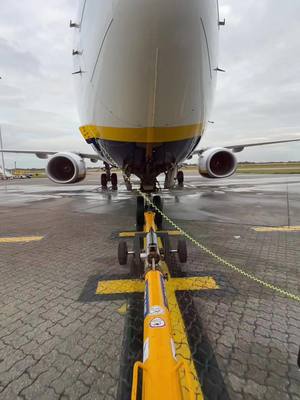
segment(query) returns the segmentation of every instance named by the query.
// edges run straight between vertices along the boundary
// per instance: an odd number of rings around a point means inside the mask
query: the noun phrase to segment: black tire
[[[127,263],[128,256],[128,252],[127,243],[124,241],[120,241],[118,247],[118,260],[120,265],[126,265]]]
[[[143,231],[144,227],[145,220],[144,219],[144,214],[145,208],[144,199],[142,196],[138,196],[137,198],[136,217],[136,227],[137,231]]]
[[[155,210],[155,223],[158,229],[162,229],[163,222],[163,218],[161,214]],[[159,210],[163,211],[163,205],[162,200],[160,196],[154,196],[153,199],[153,203]]]
[[[184,239],[180,239],[179,238],[177,247],[179,260],[182,263],[186,263],[187,261],[187,248],[186,241]]]
[[[177,181],[179,186],[183,186],[184,180],[184,175],[183,171],[178,171],[177,176]]]
[[[102,173],[101,176],[101,184],[102,188],[107,188],[107,177],[106,173]]]
[[[116,173],[112,173],[111,176],[111,180],[112,188],[115,189],[117,188],[118,182],[118,178]]]

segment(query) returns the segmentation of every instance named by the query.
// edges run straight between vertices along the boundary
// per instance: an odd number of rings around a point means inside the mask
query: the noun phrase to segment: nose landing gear
[[[160,196],[154,196],[152,202],[155,207],[145,204],[145,200],[143,196],[137,196],[136,219],[136,232],[127,233],[128,237],[134,238],[134,251],[129,251],[126,241],[123,240],[119,242],[118,253],[118,260],[120,265],[126,265],[128,260],[128,255],[133,255],[136,263],[140,263],[142,260],[141,255],[145,253],[145,245],[144,240],[151,229],[153,231],[156,237],[161,239],[162,247],[159,249],[160,255],[164,260],[168,259],[173,254],[178,254],[179,261],[183,263],[187,262],[187,247],[185,239],[179,238],[177,242],[177,249],[171,249],[169,237],[172,236],[180,236],[179,231],[163,230],[163,216],[157,211],[159,210],[163,211],[163,203]],[[148,220],[152,221],[150,226]]]

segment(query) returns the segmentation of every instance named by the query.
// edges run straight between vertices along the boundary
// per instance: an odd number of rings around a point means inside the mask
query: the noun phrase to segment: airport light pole
[[[2,163],[3,175],[4,180],[6,180],[6,172],[5,167],[4,154],[5,153],[1,152],[2,159]],[[2,136],[1,125],[0,127],[0,150],[3,150],[3,145]]]

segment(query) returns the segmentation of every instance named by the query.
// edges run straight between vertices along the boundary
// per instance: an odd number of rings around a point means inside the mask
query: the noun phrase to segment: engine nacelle
[[[209,178],[225,178],[230,176],[236,172],[237,166],[237,159],[235,155],[229,150],[224,148],[212,148],[204,151],[199,157],[199,173],[203,176]]]
[[[53,182],[61,184],[67,184],[76,183],[81,181],[85,178],[86,174],[86,166],[84,161],[79,155],[69,152],[62,152],[54,155],[49,161],[47,165],[46,170],[47,175]]]

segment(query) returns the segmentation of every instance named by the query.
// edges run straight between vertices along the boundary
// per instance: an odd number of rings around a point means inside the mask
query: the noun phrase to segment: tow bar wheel
[[[186,263],[187,261],[187,248],[186,241],[184,239],[180,239],[178,240],[177,251],[180,263]]]
[[[118,247],[118,260],[120,265],[125,265],[127,264],[128,256],[128,252],[127,243],[124,241],[120,241]]]

